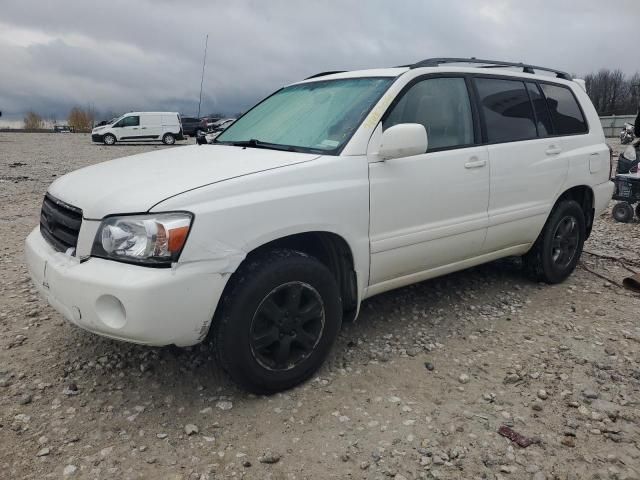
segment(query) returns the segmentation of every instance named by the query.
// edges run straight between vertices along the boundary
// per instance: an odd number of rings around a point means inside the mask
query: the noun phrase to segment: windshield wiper
[[[264,142],[257,139],[251,139],[249,140],[238,141],[222,142],[217,142],[220,143],[235,146],[255,148],[261,148],[278,150],[287,151],[298,151],[295,147],[287,145],[278,144],[274,143]]]

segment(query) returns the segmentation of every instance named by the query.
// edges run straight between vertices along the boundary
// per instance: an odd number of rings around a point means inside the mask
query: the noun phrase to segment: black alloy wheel
[[[268,394],[288,389],[306,380],[319,368],[327,357],[340,329],[342,318],[342,302],[337,282],[331,271],[316,258],[296,250],[277,249],[250,255],[230,278],[213,320],[211,333],[218,362],[231,378],[242,387],[254,393]]]
[[[568,215],[561,219],[558,223],[553,234],[552,247],[552,251],[551,255],[553,263],[560,269],[566,269],[573,259],[577,251],[580,236],[578,230],[578,223],[575,217]]]
[[[523,257],[525,269],[533,280],[554,284],[562,282],[574,271],[581,255],[586,235],[586,221],[582,206],[574,200],[565,199],[559,201],[550,214],[538,238],[528,253]]]
[[[250,339],[251,349],[255,359],[266,369],[275,370],[287,370],[293,368],[312,354],[323,333],[325,322],[325,310],[321,295],[311,286],[302,282],[295,281],[281,285],[270,292],[260,304],[254,316],[250,330]]]

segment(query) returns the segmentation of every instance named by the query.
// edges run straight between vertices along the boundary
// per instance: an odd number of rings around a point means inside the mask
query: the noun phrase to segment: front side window
[[[286,87],[267,98],[229,126],[222,134],[217,137],[214,143],[251,146],[259,148],[279,148],[300,151],[315,151],[323,153],[337,153],[346,143],[395,78],[358,78],[318,81],[294,85]]]
[[[542,83],[541,88],[546,98],[556,135],[568,135],[586,133],[588,132],[588,127],[577,102],[573,94],[569,88],[560,86]]]
[[[139,126],[139,116],[130,116],[123,118],[121,121],[123,127]]]
[[[484,116],[487,132],[487,139],[489,143],[497,143],[531,139],[536,138],[537,133],[535,120],[531,103],[523,82],[519,81],[490,78],[476,78],[476,83],[480,99],[481,109]]]
[[[473,119],[469,97],[464,78],[432,78],[421,81],[410,87],[383,120],[383,130],[401,123],[418,123],[424,125],[428,136],[428,151],[436,149],[457,147],[470,145],[474,144],[474,134]]]

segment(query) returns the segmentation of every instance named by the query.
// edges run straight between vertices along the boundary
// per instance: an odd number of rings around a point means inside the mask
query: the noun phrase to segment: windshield
[[[289,86],[282,89],[266,99],[233,123],[216,139],[215,143],[249,146],[261,146],[265,148],[272,146],[285,146],[296,151],[320,151],[324,153],[337,153],[351,137],[360,124],[394,79],[395,78],[356,78],[319,81]]]

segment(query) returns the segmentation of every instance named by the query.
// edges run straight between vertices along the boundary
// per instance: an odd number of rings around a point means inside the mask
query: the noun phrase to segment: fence
[[[636,116],[634,115],[621,115],[617,116],[604,116],[600,117],[601,124],[603,128],[606,137],[618,137],[623,126],[626,122],[633,124],[635,120]]]

